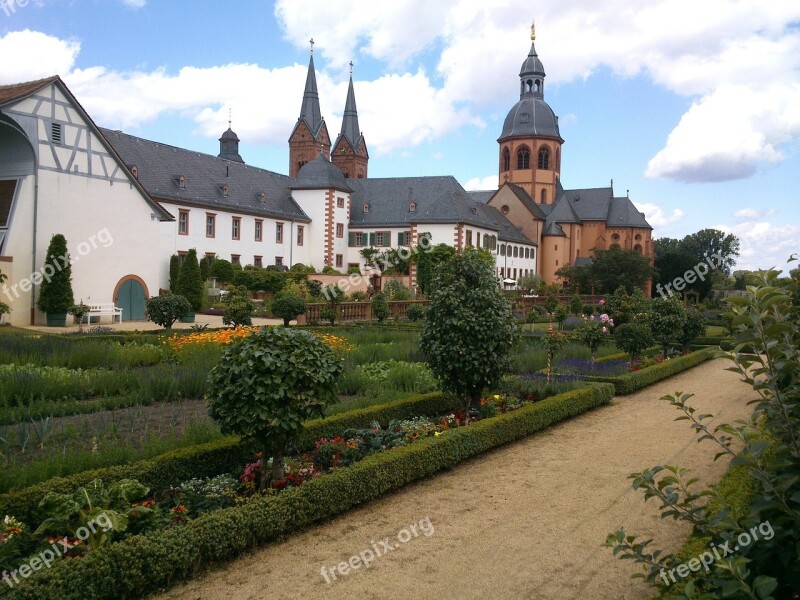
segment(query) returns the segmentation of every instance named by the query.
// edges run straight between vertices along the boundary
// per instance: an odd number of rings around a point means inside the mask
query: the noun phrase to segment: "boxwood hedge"
[[[370,456],[356,464],[275,495],[257,496],[238,506],[209,513],[183,526],[129,538],[91,552],[84,559],[55,562],[50,569],[37,572],[14,588],[0,587],[0,598],[27,600],[56,597],[65,600],[97,600],[109,598],[138,598],[189,577],[216,562],[232,559],[252,548],[265,544],[304,526],[329,518],[405,485],[456,465],[485,451],[522,438],[562,420],[610,402],[613,396],[612,385],[593,385],[586,388],[561,394],[518,410],[406,446]]]
[[[707,348],[644,368],[640,370],[616,376],[587,376],[586,381],[595,382],[610,383],[614,385],[615,393],[619,395],[624,395],[632,393],[671,376],[695,366],[714,357],[718,350],[714,348]]]
[[[250,445],[242,443],[234,436],[209,443],[173,451],[152,459],[133,463],[78,473],[70,476],[56,478],[19,490],[0,495],[0,515],[10,514],[29,525],[38,524],[37,504],[49,491],[68,493],[98,477],[107,482],[128,478],[135,479],[152,489],[162,489],[192,478],[204,478],[236,470],[254,459],[254,451]],[[411,418],[417,416],[438,416],[454,409],[460,403],[451,396],[437,392],[417,395],[391,402],[354,410],[306,423],[298,450],[303,451],[310,449],[314,441],[322,437],[335,437],[350,428],[368,428],[375,420],[385,426],[390,420]]]

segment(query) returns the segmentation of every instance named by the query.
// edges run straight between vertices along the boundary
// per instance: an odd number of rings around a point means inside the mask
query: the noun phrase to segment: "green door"
[[[116,306],[123,309],[122,316],[122,321],[141,320],[145,320],[145,302],[146,300],[144,288],[138,281],[130,279],[124,282],[120,287],[116,301]]]

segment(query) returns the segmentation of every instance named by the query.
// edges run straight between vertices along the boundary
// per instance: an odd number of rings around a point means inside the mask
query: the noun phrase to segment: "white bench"
[[[93,317],[112,316],[112,324],[114,321],[114,317],[118,317],[121,323],[123,309],[116,306],[112,303],[97,303],[95,304],[88,304],[89,310],[86,315],[87,323],[91,323],[91,318]]]

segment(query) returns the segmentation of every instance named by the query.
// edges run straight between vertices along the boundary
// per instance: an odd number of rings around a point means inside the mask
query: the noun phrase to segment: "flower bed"
[[[670,359],[660,363],[629,373],[613,376],[587,376],[585,381],[614,384],[616,394],[623,395],[632,393],[664,379],[702,363],[714,357],[717,351],[713,348],[707,348],[682,356]]]
[[[412,482],[453,466],[485,451],[522,438],[557,422],[610,402],[613,395],[611,386],[596,385],[550,398],[514,411],[386,452],[377,453],[348,467],[336,469],[329,475],[313,479],[304,485],[275,494],[254,496],[241,505],[208,513],[183,526],[132,537],[91,552],[84,559],[57,562],[48,570],[39,571],[15,588],[0,588],[0,597],[19,599],[57,597],[65,599],[140,597],[169,585],[179,579],[190,577],[200,568],[222,560],[229,560],[252,548],[274,540],[299,528],[333,516]]]

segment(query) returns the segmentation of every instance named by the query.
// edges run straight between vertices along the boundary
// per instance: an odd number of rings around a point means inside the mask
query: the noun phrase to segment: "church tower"
[[[564,141],[560,136],[557,117],[544,99],[544,88],[545,70],[535,50],[535,26],[531,25],[531,50],[522,65],[520,73],[520,100],[511,109],[506,117],[501,135],[498,139],[499,147],[499,187],[506,183],[512,183],[524,188],[536,203],[551,204],[555,201],[560,177],[561,147]]]
[[[224,159],[241,163],[245,163],[239,153],[239,144],[240,140],[235,132],[231,128],[231,120],[229,116],[229,126],[219,139],[220,145],[220,151],[217,157]]]
[[[364,137],[359,126],[352,75],[353,62],[351,66],[349,85],[343,117],[341,130],[333,146],[331,161],[341,169],[347,178],[367,178],[369,156]]]
[[[321,150],[325,157],[329,156],[331,143],[326,124],[321,115],[313,57],[313,38],[311,42],[311,53],[300,115],[289,139],[290,155],[289,176],[296,177],[302,166],[318,157]]]

